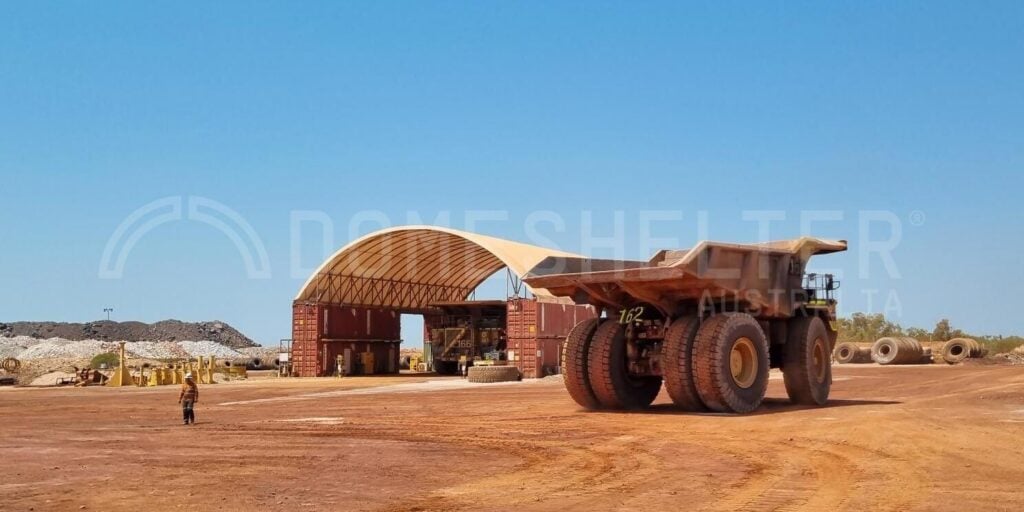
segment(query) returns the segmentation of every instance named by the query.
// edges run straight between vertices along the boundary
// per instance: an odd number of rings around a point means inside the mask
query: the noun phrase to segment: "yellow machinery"
[[[204,358],[200,355],[198,358],[198,371],[197,382],[201,384],[214,384],[214,372],[215,360],[213,356],[206,358],[206,363],[204,366]]]
[[[419,366],[421,363],[421,358],[418,356],[410,356],[409,361],[409,369],[412,371],[420,371]]]
[[[156,386],[162,385],[163,373],[163,368],[151,368],[148,377],[146,380],[146,385],[151,387]]]
[[[215,373],[219,371],[229,378],[247,378],[247,368],[243,366],[217,368],[215,356],[203,357],[197,357],[195,361],[189,360],[176,364],[172,364],[165,368],[152,368],[147,372],[141,369],[137,376],[133,377],[127,363],[127,358],[123,341],[119,351],[119,363],[112,376],[107,380],[106,385],[110,387],[179,385],[184,383],[186,374],[192,373],[195,383],[200,384],[216,384]]]
[[[135,385],[127,364],[127,359],[125,351],[125,342],[120,342],[119,355],[119,363],[113,374],[107,382],[105,386],[116,387],[131,386]]]
[[[235,379],[247,379],[247,368],[244,366],[232,366],[223,368],[224,373],[228,378]]]

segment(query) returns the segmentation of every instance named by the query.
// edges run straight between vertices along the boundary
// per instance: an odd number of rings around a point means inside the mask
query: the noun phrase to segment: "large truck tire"
[[[562,363],[563,380],[570,397],[579,405],[588,409],[599,409],[600,405],[589,383],[588,368],[588,357],[592,338],[601,320],[596,317],[578,322],[569,333],[563,346]]]
[[[664,382],[666,390],[676,406],[683,410],[693,412],[707,410],[699,395],[693,375],[693,346],[700,324],[700,318],[694,315],[677,318],[672,321],[668,328],[664,339],[663,360]]]
[[[435,373],[439,375],[456,375],[458,372],[458,362],[452,361],[441,361],[435,360],[433,363]]]
[[[853,364],[857,359],[860,348],[857,344],[850,342],[845,342],[837,345],[834,352],[834,358],[837,363],[842,364]]]
[[[945,343],[942,348],[942,354],[943,360],[949,364],[957,364],[968,358],[981,356],[981,347],[975,340],[967,338],[955,338]]]
[[[590,345],[588,361],[588,379],[595,396],[603,409],[640,409],[649,407],[661,390],[662,377],[633,377],[628,374],[625,332],[623,326],[611,319],[599,325],[596,330]]]
[[[828,331],[823,321],[817,317],[799,317],[789,320],[788,335],[784,349],[783,375],[786,391],[791,402],[804,405],[823,405],[828,401],[832,379]]]
[[[473,383],[485,383],[512,382],[521,380],[521,375],[518,369],[514,366],[471,366],[467,372],[467,381]]]
[[[923,348],[915,338],[905,337],[884,337],[876,341],[872,348],[872,360],[877,363],[883,365],[887,365],[918,364],[922,359],[924,353]]]
[[[748,314],[738,313],[721,313],[706,319],[698,331],[694,346],[694,377],[701,400],[711,411],[742,413],[753,411],[762,403],[768,384],[769,360],[767,339],[758,322]]]

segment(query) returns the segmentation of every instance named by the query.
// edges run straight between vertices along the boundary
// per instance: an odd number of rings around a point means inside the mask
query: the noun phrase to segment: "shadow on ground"
[[[747,414],[681,411],[672,404],[657,404],[643,410],[615,411],[586,411],[592,413],[602,413],[679,415],[713,416],[732,417],[742,417],[793,412],[811,409],[816,410],[844,407],[891,405],[897,405],[903,403],[896,401],[872,400],[858,400],[838,399],[830,400],[825,406],[809,406],[792,404],[788,399],[778,398],[766,398],[758,409]]]

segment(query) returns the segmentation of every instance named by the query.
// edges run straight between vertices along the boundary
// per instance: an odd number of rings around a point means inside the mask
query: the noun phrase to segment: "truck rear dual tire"
[[[676,406],[684,411],[697,412],[707,410],[698,393],[693,370],[694,344],[700,324],[700,320],[696,315],[680,317],[672,321],[667,330],[664,338],[663,361],[664,382],[666,390]]]
[[[577,323],[568,335],[564,344],[562,357],[563,365],[562,372],[565,385],[570,397],[579,405],[588,409],[599,409],[600,405],[589,383],[588,366],[588,358],[591,341],[595,331],[601,320],[594,318]]]
[[[827,402],[832,381],[830,354],[830,337],[823,321],[817,317],[798,317],[790,320],[784,354],[783,370],[785,387],[791,402],[803,405],[823,405]]]
[[[472,366],[467,371],[467,381],[473,383],[485,383],[512,382],[521,380],[521,375],[518,369],[514,366]]]
[[[649,407],[660,391],[662,383],[662,377],[636,377],[630,375],[627,363],[625,330],[623,325],[607,319],[597,327],[590,344],[587,365],[590,386],[601,407],[607,409],[640,409]]]
[[[736,313],[721,313],[706,319],[697,332],[693,349],[693,371],[695,384],[701,401],[709,409],[716,412],[748,413],[760,406],[767,390],[769,367],[769,354],[766,336],[757,321],[748,314]]]

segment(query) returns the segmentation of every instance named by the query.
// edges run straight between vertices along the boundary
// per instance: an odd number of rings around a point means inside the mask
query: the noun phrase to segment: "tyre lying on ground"
[[[834,354],[835,362],[842,364],[863,364],[872,362],[870,348],[863,348],[855,343],[849,342],[845,342],[837,345]]]
[[[924,350],[920,343],[915,338],[905,337],[885,337],[876,341],[871,350],[872,359],[877,363],[883,365],[890,365],[917,364],[921,362],[924,355]]]
[[[987,351],[976,340],[968,338],[955,338],[945,343],[942,348],[942,356],[944,361],[949,364],[957,364],[968,358],[972,358],[983,357]]]
[[[517,367],[511,366],[472,366],[468,369],[467,380],[473,383],[486,383],[509,382],[517,381],[521,380],[521,375]]]

